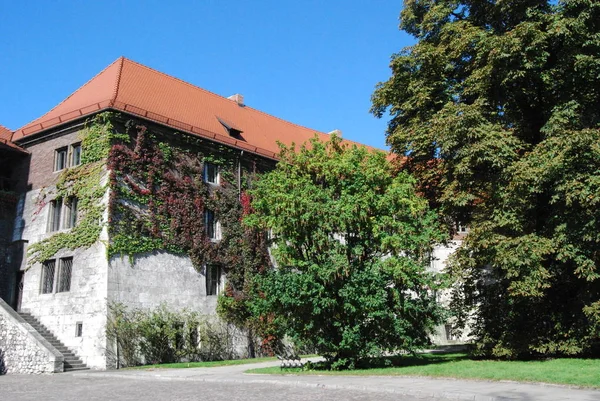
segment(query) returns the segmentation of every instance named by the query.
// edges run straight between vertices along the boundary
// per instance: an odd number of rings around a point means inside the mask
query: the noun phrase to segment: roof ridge
[[[49,114],[63,104],[89,84],[114,64],[120,60],[117,59],[91,78],[86,83],[79,87],[73,92],[68,96],[43,115],[37,118],[35,118],[27,123],[21,126],[17,131],[29,126],[37,120],[38,120],[44,116]]]
[[[115,85],[112,98],[110,100],[110,105],[113,106],[117,98],[120,86],[120,84],[125,57],[121,56],[117,61],[121,62],[120,63],[119,69],[115,83]]]
[[[158,74],[166,77],[180,82],[188,86],[202,91],[203,92],[216,97],[233,102],[236,102],[228,98],[195,85],[169,74],[160,71],[135,61],[124,57],[124,61],[125,60],[145,69],[149,70]],[[324,132],[320,131],[301,125],[288,121],[273,115],[254,108],[246,105],[242,107],[253,110],[291,125],[309,130],[326,135],[328,135]]]

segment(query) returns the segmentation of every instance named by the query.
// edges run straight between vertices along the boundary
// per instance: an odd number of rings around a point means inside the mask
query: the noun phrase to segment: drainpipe
[[[240,155],[238,159],[238,197],[240,201],[241,199],[241,160],[244,153],[244,150],[241,150]]]

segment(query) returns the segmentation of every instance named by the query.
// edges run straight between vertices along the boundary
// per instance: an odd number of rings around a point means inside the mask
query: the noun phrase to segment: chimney
[[[342,138],[342,131],[338,129],[336,129],[327,133],[329,134],[327,135],[332,135],[334,134],[338,136],[340,138]]]
[[[238,105],[243,106],[244,104],[244,99],[243,95],[239,94],[235,94],[233,95],[228,97],[228,99],[235,101]]]

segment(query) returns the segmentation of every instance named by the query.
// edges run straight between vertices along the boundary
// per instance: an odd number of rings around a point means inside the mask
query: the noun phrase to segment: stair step
[[[34,317],[28,313],[20,312],[20,316],[47,341],[63,355],[64,359],[63,365],[65,372],[81,370],[89,370],[86,364],[81,361],[78,356],[54,336],[54,334],[43,325]]]
[[[88,367],[73,368],[69,368],[65,367],[64,370],[64,372],[68,372],[84,370],[90,370],[90,368]]]
[[[70,367],[68,368],[75,367],[88,367],[81,361],[77,362],[73,361],[66,361],[65,360],[64,365],[65,368]]]

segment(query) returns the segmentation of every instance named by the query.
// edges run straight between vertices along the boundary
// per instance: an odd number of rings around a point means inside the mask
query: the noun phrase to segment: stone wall
[[[28,267],[28,261],[24,257],[20,270],[24,272],[24,288],[22,294],[21,309],[35,317],[58,339],[75,353],[89,368],[106,369],[106,341],[105,330],[107,314],[106,296],[107,292],[107,272],[108,264],[105,245],[107,234],[105,229],[99,241],[89,248],[72,250],[65,249],[58,252],[53,258],[58,270],[59,258],[73,257],[70,291],[58,292],[55,285],[54,290],[49,293],[41,293],[42,266],[39,262]],[[54,154],[56,149],[79,142],[78,132],[71,131],[28,146],[26,147],[31,154],[29,189],[24,197],[22,210],[19,217],[24,223],[21,230],[15,230],[15,240],[26,240],[30,245],[49,237],[59,232],[65,232],[69,229],[52,232],[47,231],[50,209],[48,202],[54,198],[55,185],[61,173],[54,171]],[[79,322],[83,327],[81,336],[76,329]],[[107,195],[103,201],[107,202]]]
[[[62,372],[64,367],[64,360],[63,355],[44,339],[10,307],[0,298],[0,374],[23,373],[33,374]]]

